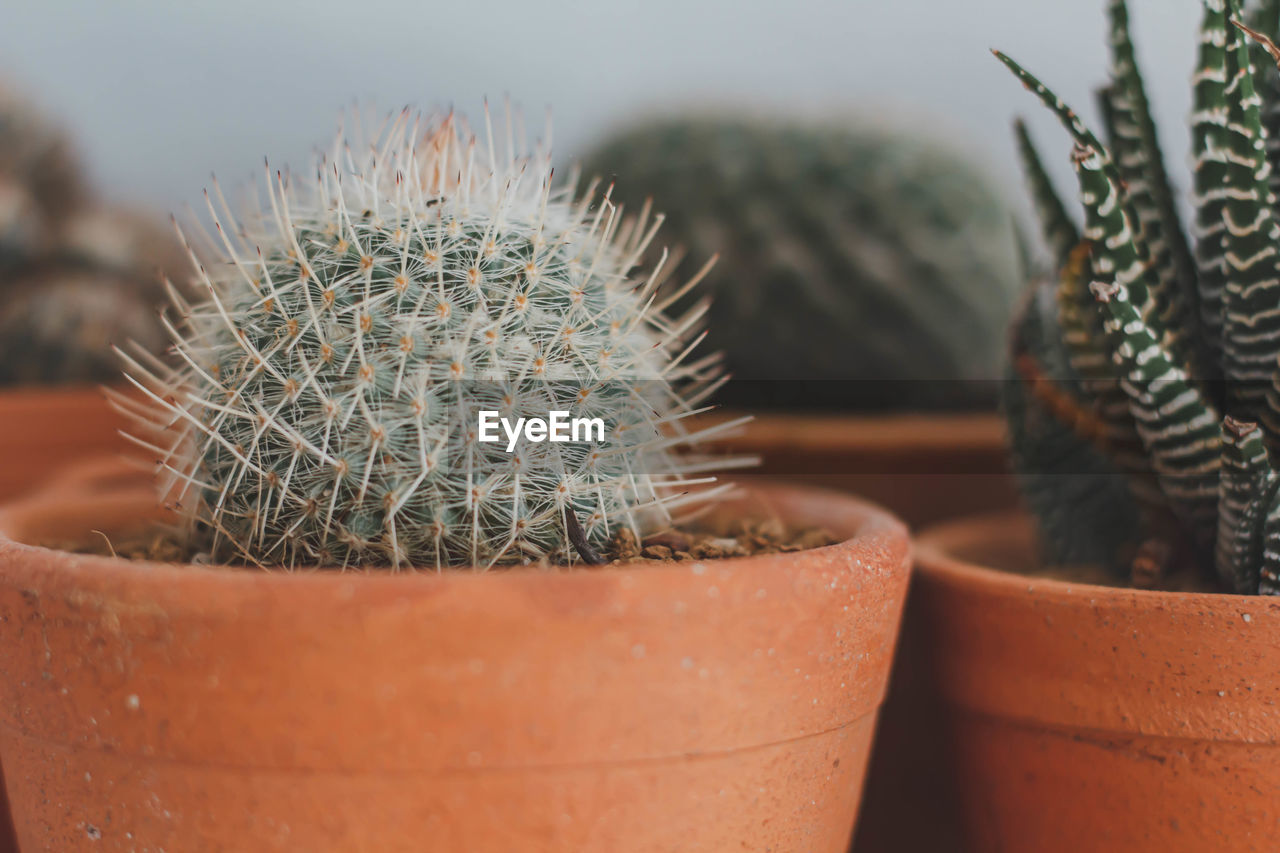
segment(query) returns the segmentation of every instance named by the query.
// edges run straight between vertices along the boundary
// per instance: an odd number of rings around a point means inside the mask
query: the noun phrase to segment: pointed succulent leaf
[[[1048,173],[1023,121],[1014,122],[1017,145],[1026,181],[1031,191],[1032,199],[1045,241],[1051,250],[1058,268],[1066,263],[1070,252],[1080,241],[1078,228],[1053,185]]]
[[[1116,139],[1115,122],[1116,117],[1113,102],[1114,92],[1111,86],[1098,87],[1094,92],[1095,102],[1102,122],[1105,144],[1114,152]]]
[[[1162,319],[1168,312],[1162,300],[1157,299],[1159,283],[1151,273],[1150,257],[1136,230],[1136,218],[1129,206],[1119,171],[1109,152],[1070,107],[1042,83],[1005,54],[996,51],[994,55],[1052,110],[1076,141],[1073,157],[1080,182],[1081,200],[1085,208],[1084,236],[1095,244],[1094,267],[1102,279],[1109,280],[1113,277],[1129,291],[1131,303],[1157,330],[1160,339],[1181,366],[1190,368],[1190,343],[1179,329],[1164,326]]]
[[[1135,499],[1144,509],[1151,510],[1164,506],[1163,497],[1151,476],[1151,468],[1131,414],[1127,396],[1120,386],[1108,347],[1102,314],[1088,286],[1093,277],[1090,256],[1094,246],[1088,242],[1081,242],[1072,252],[1060,273],[1056,290],[1057,318],[1068,363],[1078,379],[1084,405],[1090,409],[1097,421],[1102,446],[1117,466],[1131,476]]]
[[[1203,551],[1210,552],[1217,528],[1217,507],[1221,446],[1220,418],[1215,410],[1158,341],[1156,335],[1131,302],[1126,286],[1097,280],[1091,285],[1095,296],[1104,307],[1109,331],[1113,337],[1113,356],[1121,375],[1121,385],[1128,396],[1138,431],[1171,508]]]
[[[1052,110],[1075,140],[1073,158],[1080,183],[1081,200],[1085,208],[1085,236],[1097,246],[1095,258],[1101,257],[1105,273],[1117,272],[1117,279],[1129,289],[1134,303],[1145,308],[1149,296],[1146,284],[1146,259],[1136,240],[1132,217],[1126,213],[1122,178],[1107,149],[1069,106],[1014,60],[999,51],[992,52],[1032,92]]]
[[[1092,246],[1089,280],[1123,287],[1129,307],[1146,323],[1158,323],[1148,283],[1149,266],[1134,238],[1130,216],[1121,202],[1121,189],[1107,174],[1105,153],[1076,144],[1072,159],[1079,181],[1080,195],[1085,211],[1085,236]],[[1117,465],[1130,475],[1134,496],[1143,510],[1144,520],[1151,521],[1167,514],[1174,498],[1161,488],[1158,465],[1153,464],[1150,450],[1141,431],[1128,389],[1122,387],[1123,371],[1120,377],[1115,375],[1116,348],[1123,343],[1108,323],[1103,322],[1101,334],[1094,333],[1095,340],[1104,342],[1113,365],[1090,379],[1086,386],[1096,401],[1099,416],[1106,425],[1110,451]],[[1172,352],[1178,342],[1149,328],[1153,336]],[[1182,370],[1186,364],[1184,354],[1169,355]],[[1082,319],[1087,317],[1088,308],[1079,304]],[[1083,352],[1083,341],[1075,347],[1078,354]],[[1078,288],[1085,284],[1082,277],[1074,284]],[[1078,301],[1084,297],[1077,292],[1073,298]]]
[[[1223,300],[1226,276],[1224,251],[1225,211],[1227,196],[1226,154],[1231,148],[1227,127],[1230,113],[1228,87],[1230,82],[1227,61],[1227,20],[1224,0],[1205,0],[1200,30],[1199,54],[1193,78],[1192,149],[1194,164],[1193,190],[1198,296],[1203,341],[1212,358],[1220,365],[1222,357]]]
[[[1255,82],[1262,104],[1262,120],[1267,133],[1267,154],[1271,167],[1270,183],[1273,194],[1280,196],[1280,71],[1277,67],[1276,54],[1268,49],[1267,44],[1280,37],[1280,0],[1263,0],[1250,11],[1248,22],[1251,30],[1254,65],[1257,71]]]
[[[1122,202],[1121,186],[1109,177],[1108,162],[1104,152],[1078,144],[1071,155],[1079,183],[1080,196],[1085,212],[1085,238],[1091,242],[1093,249],[1091,256],[1094,277],[1123,286],[1130,302],[1146,321],[1157,325],[1160,321],[1151,292],[1148,260],[1136,238],[1132,218]],[[1163,329],[1155,333],[1163,340]]]
[[[1226,402],[1228,413],[1251,419],[1259,417],[1265,405],[1266,388],[1280,357],[1280,262],[1280,226],[1275,222],[1261,117],[1245,37],[1234,25],[1227,32],[1228,106],[1225,134],[1226,147],[1215,153],[1222,159],[1224,229],[1221,236],[1224,260],[1223,329],[1223,375],[1226,382]],[[1235,8],[1235,0],[1229,0],[1228,8]],[[1274,443],[1280,436],[1268,436]]]
[[[1097,151],[1103,160],[1103,167],[1109,177],[1119,187],[1122,183],[1119,173],[1114,164],[1107,149],[1069,106],[1046,86],[1009,56],[998,50],[992,50],[993,55],[1013,73],[1025,87],[1039,98],[1059,119],[1078,145]]]
[[[1057,319],[1056,281],[1034,278],[1012,321],[1006,380],[1002,385],[1003,408],[1008,420],[1011,458],[1026,505],[1039,517],[1039,542],[1048,565],[1088,564],[1106,566],[1120,575],[1128,568],[1128,557],[1137,546],[1141,518],[1130,487],[1132,478],[1116,466],[1110,456],[1104,427],[1071,368]]]
[[[1253,328],[1240,333],[1246,343],[1257,341],[1272,341],[1258,356],[1257,372],[1261,374],[1270,368],[1270,382],[1266,384],[1266,406],[1260,406],[1260,416],[1266,431],[1269,445],[1273,451],[1280,451],[1280,373],[1276,372],[1277,353],[1267,359],[1267,350],[1280,350],[1280,346],[1275,343],[1276,327],[1280,322],[1280,310],[1277,306],[1277,295],[1274,286],[1270,288],[1254,288],[1236,312]],[[1264,32],[1236,21],[1236,25],[1261,49],[1263,63],[1274,75],[1280,62],[1280,48]],[[1274,225],[1277,216],[1274,190],[1276,177],[1274,164],[1269,155],[1262,167],[1269,171],[1268,188],[1271,192],[1270,205]],[[1254,78],[1261,86],[1266,77],[1255,69]],[[1267,12],[1266,20],[1280,7],[1277,1]],[[1265,124],[1265,112],[1263,132],[1269,147],[1272,142]],[[1277,240],[1274,236],[1270,242],[1274,252]]]
[[[1222,426],[1222,464],[1219,487],[1218,528],[1215,550],[1215,566],[1220,579],[1226,587],[1240,594],[1252,594],[1258,589],[1263,543],[1263,529],[1266,513],[1275,495],[1278,481],[1268,462],[1262,431],[1257,424],[1226,416]]]
[[[1145,244],[1153,263],[1156,297],[1161,304],[1161,320],[1165,328],[1189,345],[1198,339],[1198,315],[1194,260],[1184,234],[1144,85],[1136,60],[1125,0],[1111,0],[1108,5],[1112,61],[1110,85],[1102,91],[1107,104],[1103,114],[1110,116],[1112,148],[1138,228],[1140,243]],[[1195,353],[1197,359],[1207,359],[1207,353]]]

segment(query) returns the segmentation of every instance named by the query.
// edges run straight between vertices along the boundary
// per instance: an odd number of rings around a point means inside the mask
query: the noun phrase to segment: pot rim
[[[78,382],[61,385],[17,385],[0,389],[0,409],[16,405],[27,407],[45,403],[66,403],[80,401],[105,402],[108,388],[124,391],[130,387],[127,383],[119,382],[111,384],[88,382]]]
[[[849,412],[839,413],[811,412],[805,413],[753,412],[751,421],[740,433],[716,438],[716,444],[754,449],[776,447],[784,453],[802,447],[817,452],[847,452],[851,447],[860,453],[871,454],[885,450],[917,452],[1006,450],[1005,419],[995,412],[920,412]],[[722,409],[701,417],[708,423],[729,422],[743,413],[735,409]]]
[[[918,539],[914,596],[933,627],[939,693],[945,703],[988,718],[1057,731],[1082,739],[1153,737],[1277,747],[1280,740],[1274,709],[1280,690],[1280,674],[1275,665],[1280,646],[1280,598],[1225,593],[1142,590],[1027,576],[980,565],[982,545],[1025,546],[1035,539],[1028,515],[1004,512],[961,519],[931,528]]]
[[[157,512],[155,493],[150,484],[138,478],[137,468],[122,459],[103,457],[75,465],[48,488],[0,508],[0,584],[11,584],[24,567],[55,564],[68,581],[91,580],[94,584],[164,586],[175,582],[244,585],[263,590],[285,586],[321,590],[360,582],[393,589],[399,585],[416,589],[475,583],[498,583],[487,578],[540,579],[551,583],[616,584],[619,578],[662,578],[704,574],[712,567],[720,575],[760,568],[776,568],[790,561],[797,553],[831,555],[853,550],[854,544],[874,539],[887,548],[895,538],[905,538],[908,562],[914,552],[905,523],[884,508],[847,493],[799,484],[757,480],[739,484],[737,501],[765,505],[797,497],[845,507],[850,522],[836,543],[803,551],[637,565],[559,566],[548,569],[524,566],[506,566],[483,569],[473,566],[452,566],[438,569],[417,567],[396,571],[381,567],[333,568],[305,567],[291,569],[233,565],[205,565],[83,554],[22,542],[24,527],[77,489],[89,492],[76,497],[79,506],[90,509],[110,505],[142,514]],[[122,485],[114,481],[131,474]]]
[[[1034,523],[1025,510],[1017,509],[970,515],[932,525],[917,535],[913,543],[915,564],[918,569],[942,580],[989,587],[1002,594],[1017,595],[1034,593],[1067,599],[1107,599],[1112,602],[1161,604],[1174,600],[1202,606],[1209,605],[1236,608],[1248,604],[1255,606],[1267,602],[1267,597],[1229,593],[1141,589],[1035,576],[990,567],[953,553],[957,548],[989,542],[1034,538]]]

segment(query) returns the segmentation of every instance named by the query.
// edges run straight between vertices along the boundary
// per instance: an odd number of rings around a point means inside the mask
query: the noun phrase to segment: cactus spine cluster
[[[1058,279],[1037,283],[1014,330],[1014,359],[1022,385],[1011,388],[1015,458],[1034,487],[1028,495],[1042,520],[1052,558],[1067,561],[1082,554],[1107,554],[1112,565],[1130,568],[1136,582],[1152,582],[1151,571],[1185,553],[1215,571],[1224,588],[1239,593],[1280,594],[1280,497],[1274,459],[1280,448],[1280,235],[1274,190],[1280,154],[1271,135],[1280,107],[1276,68],[1280,4],[1266,0],[1246,18],[1237,0],[1204,0],[1192,115],[1194,242],[1184,236],[1136,62],[1124,0],[1109,0],[1112,77],[1100,96],[1109,144],[1105,146],[1059,98],[1013,60],[997,51],[997,57],[1058,116],[1076,143],[1072,155],[1084,213],[1083,229],[1070,220],[1023,128],[1018,133],[1028,176],[1059,271]],[[1094,469],[1094,484],[1124,478],[1125,490],[1070,489],[1071,460],[1105,460]],[[1094,522],[1119,510],[1136,519],[1136,537]]]
[[[742,405],[855,409],[967,408],[993,404],[1004,330],[1022,280],[1013,215],[987,179],[959,155],[911,133],[865,124],[808,124],[735,117],[690,117],[647,122],[603,142],[585,158],[591,173],[617,176],[615,197],[634,205],[651,196],[667,214],[667,240],[702,257],[720,252],[722,260],[707,279],[713,293],[708,344],[723,351],[735,379],[723,399]]]
[[[181,366],[171,370],[137,353],[126,354],[129,375],[152,405],[125,407],[170,441],[145,444],[158,454],[166,494],[212,532],[214,558],[278,566],[487,566],[522,562],[587,560],[621,527],[643,536],[724,492],[706,472],[714,465],[692,452],[684,421],[721,382],[717,358],[692,356],[706,304],[673,318],[658,294],[664,265],[637,276],[635,267],[662,220],[646,211],[625,221],[612,203],[553,180],[549,150],[527,151],[511,128],[495,139],[486,107],[486,133],[477,138],[456,115],[416,118],[403,112],[363,145],[343,136],[305,179],[267,170],[268,205],[235,223],[217,191],[209,199],[212,232],[192,255],[205,298],[191,303],[174,294],[180,321],[169,324]],[[480,442],[477,414],[487,409],[513,421],[559,410],[605,423],[604,442],[526,443]]]

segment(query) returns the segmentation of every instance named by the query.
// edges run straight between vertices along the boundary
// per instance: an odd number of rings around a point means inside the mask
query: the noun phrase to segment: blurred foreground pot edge
[[[884,695],[911,558],[905,527],[887,513],[851,497],[781,485],[754,487],[731,511],[826,527],[849,539],[829,548],[740,559],[571,572],[283,573],[173,566],[70,554],[17,543],[92,529],[112,534],[136,525],[155,503],[147,482],[85,468],[0,514],[0,597],[0,745],[19,839],[26,849],[95,850],[130,844],[186,850],[199,837],[212,849],[335,849],[420,850],[425,837],[441,848],[476,851],[727,849],[743,845],[836,853],[847,848],[878,707]]]

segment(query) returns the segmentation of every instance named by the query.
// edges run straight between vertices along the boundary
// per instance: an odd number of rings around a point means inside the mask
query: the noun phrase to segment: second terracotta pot
[[[72,462],[104,454],[122,452],[130,446],[118,432],[127,426],[126,420],[111,408],[102,390],[92,386],[63,388],[18,388],[0,391],[0,501],[6,501],[40,486]]]
[[[754,473],[856,494],[889,509],[914,528],[963,515],[1014,507],[1018,500],[1013,477],[1008,473],[1004,421],[997,413],[848,414],[790,414],[768,413],[757,415],[736,434],[716,439],[715,445],[730,453],[758,455],[762,464]],[[719,411],[701,418],[699,426],[713,425],[735,418],[735,413]]]
[[[944,744],[934,771],[946,779],[940,796],[959,805],[962,849],[974,851],[1160,851],[1272,851],[1280,833],[1280,601],[1263,597],[1138,591],[1030,577],[999,569],[1029,571],[1035,567],[1032,527],[1023,516],[1001,515],[950,523],[922,535],[912,596],[917,618],[912,627],[926,653],[918,660],[939,702],[933,722]]]
[[[847,845],[905,592],[909,556],[905,528],[887,514],[852,498],[796,488],[755,489],[734,511],[826,526],[849,539],[840,545],[792,554],[591,571],[519,571],[376,574],[324,572],[294,574],[153,564],[72,554],[19,544],[94,529],[113,534],[145,515],[150,495],[125,483],[79,483],[0,515],[0,660],[0,748],[23,850],[318,851],[513,851],[797,850],[837,853]]]

